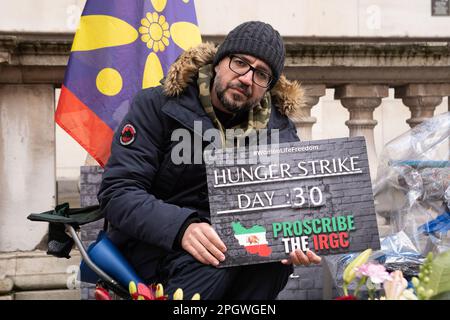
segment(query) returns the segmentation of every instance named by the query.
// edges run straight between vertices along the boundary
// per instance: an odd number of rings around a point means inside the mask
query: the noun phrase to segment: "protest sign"
[[[230,150],[210,151],[205,152],[205,158],[212,225],[227,246],[226,260],[219,266],[229,266],[262,263],[276,261],[286,258],[293,249],[311,250],[322,255],[361,251],[367,248],[379,249],[380,245],[365,141],[363,137],[356,137],[280,144],[276,145],[259,146],[256,150],[235,149],[230,156]]]

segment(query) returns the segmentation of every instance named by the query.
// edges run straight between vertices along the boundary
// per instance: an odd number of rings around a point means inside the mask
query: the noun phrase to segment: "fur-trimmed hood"
[[[212,63],[217,49],[213,43],[203,43],[186,51],[173,63],[168,72],[164,84],[164,93],[168,96],[179,96],[184,90],[193,80],[202,66]],[[277,83],[271,91],[272,98],[279,109],[280,113],[294,119],[300,118],[301,110],[305,100],[304,95],[304,90],[297,81],[290,81],[282,74]]]

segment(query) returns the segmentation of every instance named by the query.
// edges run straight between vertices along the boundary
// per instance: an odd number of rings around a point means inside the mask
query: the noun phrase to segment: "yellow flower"
[[[145,17],[141,21],[141,27],[139,28],[139,32],[141,35],[141,40],[146,43],[147,47],[155,52],[164,51],[169,44],[170,33],[169,29],[169,25],[164,16],[154,12],[152,13],[147,13]]]
[[[158,283],[156,286],[155,295],[156,298],[160,298],[164,296],[164,290],[162,284]]]
[[[368,249],[367,249],[361,253],[353,260],[348,264],[343,273],[343,279],[345,283],[349,284],[353,281],[356,276],[356,268],[367,262],[367,261],[372,253],[372,249],[370,248]]]
[[[173,300],[183,300],[183,290],[180,288],[179,288],[174,292],[173,296]]]

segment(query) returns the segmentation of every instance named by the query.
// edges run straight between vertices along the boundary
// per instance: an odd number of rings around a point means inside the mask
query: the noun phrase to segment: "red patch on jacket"
[[[136,131],[132,124],[126,124],[123,128],[121,132],[120,139],[120,143],[125,146],[128,145],[129,145],[134,142],[136,135]]]

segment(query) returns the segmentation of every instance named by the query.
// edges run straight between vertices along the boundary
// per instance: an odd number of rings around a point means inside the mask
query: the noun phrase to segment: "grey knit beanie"
[[[285,57],[285,49],[283,41],[279,33],[270,25],[266,23],[258,21],[249,21],[241,24],[232,30],[227,36],[224,41],[219,47],[214,59],[213,64],[215,66],[224,58],[230,54],[236,53],[247,54],[251,55],[260,59],[267,63],[271,68],[273,75],[273,79],[270,85],[270,89],[276,84],[283,70]]]

